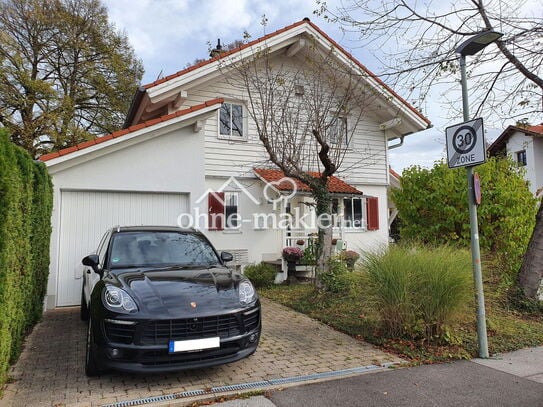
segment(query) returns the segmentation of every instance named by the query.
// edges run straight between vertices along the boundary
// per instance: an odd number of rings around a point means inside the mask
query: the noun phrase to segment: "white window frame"
[[[330,120],[327,131],[327,141],[331,144],[342,147],[349,147],[348,130],[348,118],[344,115],[338,115],[333,116]],[[341,145],[339,142],[339,137],[338,137],[341,131],[343,134],[343,139]],[[340,124],[338,129],[338,123]]]
[[[218,138],[221,139],[236,141],[247,141],[247,128],[248,124],[247,115],[247,110],[245,104],[239,101],[225,101],[218,110],[217,117],[217,128]],[[241,136],[233,134],[232,127],[232,106],[237,106],[241,107],[242,112],[241,123],[242,127]],[[221,114],[223,110],[223,105],[230,105],[230,120],[229,126],[230,130],[229,134],[221,134]]]
[[[342,198],[338,198],[338,211],[337,215],[340,220],[340,224],[336,225],[349,230],[367,230],[367,220],[366,199],[363,197],[344,197]],[[357,219],[353,219],[355,218],[354,202],[356,200],[360,201],[361,209],[359,222],[360,224],[356,226]],[[346,200],[351,200],[351,211],[350,218],[355,220],[351,224],[347,224],[348,218],[344,215],[346,215],[347,206],[345,204]]]

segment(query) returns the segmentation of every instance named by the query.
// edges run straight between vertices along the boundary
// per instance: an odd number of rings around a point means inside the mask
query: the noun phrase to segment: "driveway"
[[[79,307],[61,308],[45,312],[43,322],[37,325],[27,340],[21,357],[10,373],[12,381],[6,388],[0,405],[13,406],[93,406],[182,393],[217,388],[234,385],[261,382],[272,384],[288,378],[290,382],[298,383],[313,379],[333,377],[335,373],[347,374],[359,373],[361,369],[352,369],[401,361],[397,357],[385,353],[368,344],[340,333],[320,323],[269,300],[262,298],[263,318],[263,330],[259,348],[253,356],[238,362],[211,368],[161,375],[139,375],[112,373],[95,378],[87,378],[84,373],[84,360],[86,323],[79,320]]]

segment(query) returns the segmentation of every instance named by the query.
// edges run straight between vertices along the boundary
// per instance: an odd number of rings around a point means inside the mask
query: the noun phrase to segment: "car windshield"
[[[203,237],[193,233],[153,231],[142,231],[138,232],[122,232],[114,235],[110,251],[110,268],[153,267],[188,266],[207,266],[219,264],[219,260],[211,245]]]

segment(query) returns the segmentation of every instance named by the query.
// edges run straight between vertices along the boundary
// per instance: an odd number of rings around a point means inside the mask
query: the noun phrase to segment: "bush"
[[[469,248],[471,239],[468,205],[466,173],[464,169],[448,169],[446,162],[438,162],[431,170],[413,166],[402,173],[401,187],[392,191],[392,197],[398,209],[401,220],[400,234],[402,239],[419,241],[425,244],[456,244],[461,247]],[[481,249],[497,256],[509,275],[509,281],[514,281],[534,226],[537,202],[529,190],[522,171],[513,160],[502,158],[490,158],[485,164],[478,166],[476,171],[481,177],[482,201],[478,208],[479,232]]]
[[[334,256],[329,259],[329,267],[328,271],[320,274],[320,280],[326,290],[329,291],[339,293],[347,293],[350,288],[350,281],[348,277],[348,266],[342,257],[340,255]]]
[[[255,287],[267,287],[271,286],[274,282],[276,276],[277,270],[274,266],[269,264],[263,263],[253,264],[247,265],[244,269],[244,275],[252,282]]]
[[[378,254],[368,254],[363,261],[368,293],[380,317],[387,336],[398,336],[405,335],[416,337],[422,334],[429,341],[442,337],[445,327],[453,318],[472,298],[471,257],[468,251],[455,249],[447,246],[432,248],[427,248],[412,246],[392,246],[387,252]]]
[[[4,131],[0,128],[0,315],[0,387],[5,381],[9,364],[15,361],[19,354],[24,336],[28,331],[41,317],[43,300],[46,291],[49,263],[50,220],[52,207],[52,185],[44,165],[35,163],[29,154],[12,144]]]

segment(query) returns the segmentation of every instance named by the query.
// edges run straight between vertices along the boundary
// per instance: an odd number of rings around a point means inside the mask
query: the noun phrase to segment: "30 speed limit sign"
[[[455,125],[447,128],[446,131],[447,156],[448,166],[452,168],[467,166],[474,166],[486,162],[486,155],[484,135],[483,122],[482,118],[478,118],[473,120]]]

